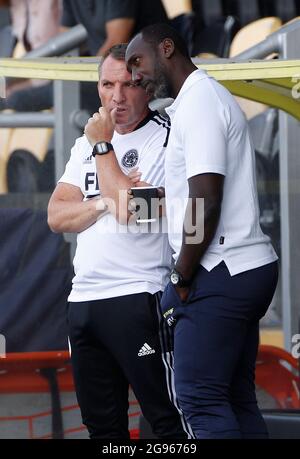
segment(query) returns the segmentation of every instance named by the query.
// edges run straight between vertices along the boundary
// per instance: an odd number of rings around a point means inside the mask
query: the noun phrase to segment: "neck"
[[[188,77],[193,71],[197,70],[197,68],[193,63],[193,62],[184,58],[185,59],[178,59],[176,63],[175,61],[176,67],[176,72],[174,67],[171,76],[172,98],[176,98],[179,92],[185,81]]]

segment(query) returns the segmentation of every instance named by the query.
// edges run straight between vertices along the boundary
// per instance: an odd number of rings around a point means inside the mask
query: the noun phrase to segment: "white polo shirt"
[[[201,265],[209,271],[224,260],[231,275],[262,266],[276,260],[277,256],[270,242],[269,237],[263,234],[259,222],[259,210],[256,185],[255,156],[249,133],[247,122],[235,99],[224,87],[202,70],[195,70],[187,78],[174,102],[166,110],[171,119],[171,129],[165,162],[166,184],[166,201],[170,243],[175,253],[174,257],[176,261],[182,245],[182,232],[187,198],[189,193],[188,179],[199,174],[208,173],[217,173],[225,176],[220,219],[214,238],[200,261]],[[181,205],[175,204],[179,197],[185,204]]]
[[[143,292],[153,293],[163,290],[168,280],[168,275],[172,259],[167,233],[161,234],[158,227],[152,227],[153,233],[145,233],[146,226],[136,225],[128,230],[127,226],[118,224],[116,220],[111,214],[107,214],[77,236],[77,247],[74,259],[74,267],[75,275],[69,301],[76,302],[96,300]],[[124,173],[128,174],[133,167],[138,167],[142,174],[142,180],[157,186],[164,186],[164,171],[165,149],[170,129],[168,120],[154,113],[147,120],[144,125],[130,133],[122,135],[115,133],[112,142],[120,166]],[[65,172],[59,181],[80,187],[85,200],[89,196],[99,194],[99,187],[96,169],[95,159],[92,155],[92,149],[86,137],[84,136],[77,140],[71,152],[71,157],[66,166]]]

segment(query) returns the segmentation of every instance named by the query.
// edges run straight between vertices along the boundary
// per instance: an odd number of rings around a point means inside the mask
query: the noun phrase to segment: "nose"
[[[143,77],[142,76],[135,67],[132,67],[131,73],[132,75],[132,80],[137,82],[142,81]]]
[[[113,97],[113,101],[118,104],[123,102],[125,100],[125,96],[124,91],[121,85],[116,84],[114,88]]]

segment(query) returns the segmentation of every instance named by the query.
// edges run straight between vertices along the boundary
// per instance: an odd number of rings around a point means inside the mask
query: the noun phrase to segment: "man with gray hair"
[[[128,438],[128,388],[130,384],[155,435],[160,438],[191,438],[192,433],[178,409],[173,380],[173,363],[171,338],[161,319],[160,298],[168,277],[171,261],[171,254],[166,235],[159,232],[145,233],[142,226],[133,225],[135,231],[130,231],[126,225],[128,216],[127,199],[119,213],[120,195],[135,185],[151,184],[158,187],[164,187],[164,153],[169,133],[169,121],[155,112],[151,112],[148,107],[149,97],[141,86],[132,82],[124,61],[126,45],[117,45],[108,51],[101,64],[98,90],[102,106],[87,123],[84,136],[77,139],[65,171],[50,200],[48,214],[49,227],[56,232],[78,232],[76,253],[74,260],[75,275],[68,308],[69,330],[76,390],[84,424],[88,427],[91,438]]]

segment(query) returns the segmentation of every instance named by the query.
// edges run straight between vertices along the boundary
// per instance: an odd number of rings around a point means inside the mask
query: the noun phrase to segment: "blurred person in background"
[[[103,56],[107,50],[117,43],[127,43],[133,35],[146,25],[158,22],[167,22],[167,16],[163,6],[160,0],[88,0],[83,2],[82,0],[63,0],[63,12],[61,24],[65,28],[73,27],[78,24],[82,24],[86,29],[88,33],[87,42],[83,54],[93,56]],[[89,113],[97,112],[97,88],[95,83],[85,82],[81,84],[82,91],[81,98],[81,106],[87,109]]]
[[[15,0],[13,18],[20,16],[17,21],[16,30],[27,48],[30,46],[43,43],[56,33],[63,32],[80,23],[86,28],[88,35],[86,46],[81,48],[81,55],[87,56],[104,55],[105,51],[115,44],[128,42],[131,37],[143,27],[151,23],[167,21],[167,15],[160,0],[63,0],[61,16],[60,11],[60,0],[45,0],[41,2],[37,0]],[[51,108],[53,104],[53,82],[47,84],[43,87],[27,88],[19,91],[11,95],[8,88],[8,97],[6,101],[6,107],[18,111],[36,111]],[[98,110],[98,102],[97,85],[93,82],[82,82],[80,85],[81,107],[92,113]],[[25,12],[39,22],[38,27],[25,20]],[[47,31],[47,39],[41,41],[41,30]],[[57,23],[61,18],[61,24]],[[31,44],[30,40],[35,40]]]
[[[61,0],[43,0],[43,2],[36,0],[12,0],[8,1],[11,20],[12,32],[17,41],[17,47],[13,56],[17,58],[43,45],[50,39],[54,37],[62,31],[60,25],[62,10],[62,4]],[[48,100],[52,90],[48,81],[40,79],[27,79],[11,78],[7,80],[6,97],[6,108],[13,109],[19,111],[26,111],[26,106],[28,111],[41,109],[45,106],[49,105]]]
[[[63,8],[62,25],[65,27],[72,27],[78,24],[82,24],[86,29],[88,33],[88,52],[92,56],[96,55],[103,56],[107,50],[117,43],[127,43],[133,35],[147,25],[159,22],[167,22],[167,16],[163,6],[161,0],[87,0],[83,2],[82,0],[63,0]]]
[[[62,9],[61,0],[43,0],[42,2],[39,0],[10,0],[10,10],[13,33],[22,44],[27,52],[37,48],[45,43],[49,39],[53,37],[59,33]]]

